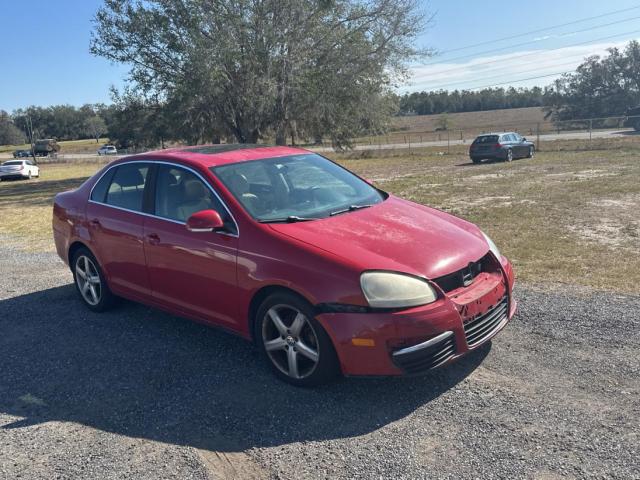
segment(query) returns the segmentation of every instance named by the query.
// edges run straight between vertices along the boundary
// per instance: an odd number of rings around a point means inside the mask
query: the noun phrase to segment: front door
[[[228,328],[237,329],[238,312],[236,270],[238,241],[236,225],[228,212],[207,182],[192,170],[177,166],[161,164],[158,168],[154,199],[154,216],[146,218],[144,224],[144,247],[153,297],[158,302],[168,307]],[[226,232],[189,232],[184,225],[191,214],[207,209],[216,209],[225,222]]]

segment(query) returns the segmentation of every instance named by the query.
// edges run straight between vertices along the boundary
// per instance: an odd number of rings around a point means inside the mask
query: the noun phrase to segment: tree
[[[436,131],[441,130],[445,131],[449,130],[452,126],[452,120],[445,114],[444,114],[440,116],[436,122]]]
[[[95,115],[88,118],[85,122],[85,127],[87,134],[96,139],[96,143],[99,143],[99,137],[107,132],[107,127],[105,122],[99,115]]]
[[[7,112],[0,110],[0,145],[15,145],[24,143],[25,135],[19,128],[15,126],[11,118]]]
[[[414,0],[150,0],[106,0],[96,16],[91,48],[93,54],[131,65],[129,81],[140,93],[171,103],[188,100],[183,112],[186,124],[200,125],[210,138],[227,132],[239,142],[254,142],[271,134],[280,145],[291,134],[329,135],[336,145],[348,145],[348,140],[372,128],[384,128],[389,112],[389,94],[392,87],[407,76],[407,61],[428,54],[414,47],[416,38],[424,26],[424,17]],[[364,110],[371,117],[363,119]]]
[[[625,115],[629,107],[640,103],[640,42],[632,41],[621,51],[617,48],[609,48],[607,57],[592,56],[588,58],[576,69],[575,73],[566,74],[554,82],[545,95],[545,104],[548,112],[554,120],[560,121],[570,119],[576,119]]]

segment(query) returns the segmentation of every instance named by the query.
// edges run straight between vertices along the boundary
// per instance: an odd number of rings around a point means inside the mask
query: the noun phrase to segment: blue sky
[[[620,0],[605,2],[593,0],[544,0],[528,1],[484,0],[432,0],[424,2],[424,8],[435,15],[431,24],[420,39],[421,46],[433,48],[443,53],[412,67],[412,78],[400,91],[409,91],[436,88],[472,88],[503,83],[519,86],[544,85],[553,81],[553,74],[575,68],[586,55],[603,53],[605,48],[614,45],[622,45],[630,39],[640,37],[640,0]],[[90,55],[89,48],[92,16],[102,2],[98,0],[0,0],[0,15],[3,19],[0,82],[0,108],[9,111],[30,105],[73,104],[109,102],[109,86],[122,86],[127,68]],[[493,42],[498,39],[636,6],[639,8],[560,28],[525,35],[505,41]],[[551,75],[543,79],[520,80],[540,75]],[[463,47],[485,42],[489,43],[469,49]],[[460,48],[464,49],[449,53],[445,51]]]

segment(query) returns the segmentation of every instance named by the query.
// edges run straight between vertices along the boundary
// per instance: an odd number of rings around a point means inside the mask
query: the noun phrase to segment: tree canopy
[[[632,40],[624,49],[612,48],[608,50],[608,55],[604,57],[594,56],[589,57],[578,67],[574,73],[566,74],[552,84],[545,96],[545,104],[549,112],[555,120],[565,120],[626,115],[627,109],[640,104],[640,43]]]
[[[91,50],[94,54],[131,66],[129,78],[132,88],[144,96],[158,98],[163,105],[171,104],[180,122],[175,127],[198,125],[204,136],[212,140],[222,135],[233,136],[239,142],[254,142],[266,136],[274,137],[278,144],[284,143],[287,137],[329,137],[340,146],[359,134],[382,130],[394,108],[389,95],[393,86],[404,79],[407,73],[407,62],[427,53],[414,48],[416,38],[424,26],[424,17],[415,0],[147,0],[106,0],[96,16]]]

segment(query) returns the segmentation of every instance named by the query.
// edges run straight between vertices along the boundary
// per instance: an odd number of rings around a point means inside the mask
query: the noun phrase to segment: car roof
[[[142,154],[126,157],[127,160],[177,160],[186,163],[195,164],[207,168],[227,164],[260,159],[312,153],[306,150],[293,147],[246,144],[218,144],[216,145],[205,145],[191,146],[146,152]]]
[[[478,137],[491,136],[500,136],[510,134],[514,134],[518,132],[492,132],[490,133],[485,133],[478,135]]]

